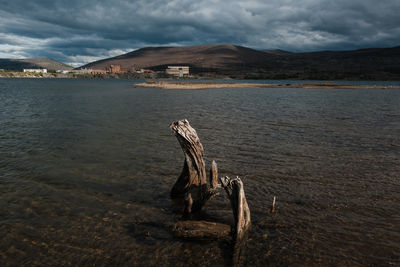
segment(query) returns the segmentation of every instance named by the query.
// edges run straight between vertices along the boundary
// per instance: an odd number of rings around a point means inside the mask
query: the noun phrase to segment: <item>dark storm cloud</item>
[[[65,62],[78,64],[104,57],[113,56],[145,46],[174,45],[192,45],[208,43],[231,43],[258,48],[277,48],[295,51],[305,51],[325,49],[353,49],[365,47],[386,47],[399,45],[400,35],[400,1],[396,0],[373,1],[369,0],[304,0],[236,1],[202,0],[196,1],[180,0],[162,1],[156,0],[140,1],[96,1],[92,0],[80,1],[22,1],[18,0],[8,1],[0,0],[0,57],[18,57],[49,56]]]

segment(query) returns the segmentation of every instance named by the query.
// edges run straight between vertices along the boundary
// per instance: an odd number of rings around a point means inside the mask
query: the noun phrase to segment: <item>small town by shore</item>
[[[171,90],[199,90],[206,89],[229,88],[294,88],[317,89],[400,89],[400,86],[365,85],[346,84],[326,83],[304,84],[284,83],[286,84],[274,84],[252,83],[226,82],[211,82],[183,81],[182,82],[176,81],[147,81],[144,83],[137,83],[132,86],[139,87],[148,87],[164,89]]]
[[[152,73],[92,73],[88,72],[86,73],[78,71],[60,72],[53,71],[43,72],[28,72],[18,71],[0,70],[0,78],[28,78],[32,79],[39,78],[62,78],[66,79],[71,78],[71,79],[75,78],[90,79],[96,78],[105,79],[152,79],[156,78],[156,75]]]
[[[104,68],[99,69],[85,68],[73,69],[69,66],[65,66],[61,63],[55,62],[51,69],[39,67],[29,68],[5,69],[0,69],[0,78],[116,78],[139,79],[150,79],[169,78],[173,77],[178,78],[194,78],[196,77],[189,74],[189,66],[168,66],[164,69],[156,71],[150,69],[130,67],[131,68],[125,68],[118,64],[114,64],[108,65]],[[48,66],[49,59],[43,59]],[[54,65],[58,66],[62,65],[60,69],[54,68]]]

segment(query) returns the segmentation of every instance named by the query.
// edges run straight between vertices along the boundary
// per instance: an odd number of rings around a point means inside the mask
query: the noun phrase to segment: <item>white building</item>
[[[67,70],[58,70],[55,72],[63,74],[67,74],[71,71]]]
[[[166,72],[167,74],[175,76],[180,77],[188,76],[189,74],[189,66],[168,66],[168,69],[167,67]]]
[[[94,71],[92,69],[83,68],[83,69],[74,70],[70,71],[73,73],[80,74],[90,74]]]
[[[47,73],[47,69],[23,69],[23,72],[27,72],[40,73]]]

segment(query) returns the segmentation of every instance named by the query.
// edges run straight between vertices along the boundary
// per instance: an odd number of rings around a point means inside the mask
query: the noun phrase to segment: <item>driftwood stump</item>
[[[171,191],[171,198],[185,198],[185,212],[190,213],[201,209],[209,198],[214,195],[218,186],[218,174],[216,162],[213,162],[210,172],[210,182],[211,186],[207,185],[206,173],[205,168],[205,163],[203,158],[204,150],[202,145],[194,128],[192,128],[187,120],[180,120],[171,124],[170,127],[177,138],[183,151],[185,158],[183,169],[179,177]]]
[[[184,165],[181,173],[174,185],[171,191],[171,197],[184,199],[185,203],[185,215],[199,210],[203,207],[207,200],[217,193],[221,186],[218,182],[218,171],[216,162],[212,161],[209,178],[209,185],[207,184],[205,163],[203,158],[204,154],[204,150],[195,130],[192,128],[187,120],[179,120],[171,124],[170,127],[177,138],[183,151],[185,158]],[[241,239],[250,226],[250,211],[244,194],[243,183],[239,177],[232,179],[228,177],[220,178],[222,186],[225,190],[230,200],[234,218],[234,226],[230,228],[235,240]],[[220,237],[227,234],[226,227],[214,223],[201,221],[186,221],[184,222],[178,222],[174,227],[174,231],[178,236],[185,237]]]
[[[178,179],[172,189],[171,194],[172,197],[182,197],[193,187],[200,187],[207,185],[206,178],[205,163],[203,159],[204,150],[195,130],[189,124],[188,120],[182,120],[172,123],[170,127],[177,138],[185,155],[185,159],[183,169]]]
[[[242,182],[239,177],[232,179],[226,176],[227,177],[221,177],[221,181],[222,185],[229,197],[233,212],[235,225],[234,226],[234,231],[233,231],[235,239],[240,239],[250,226],[251,221],[250,218],[250,211],[246,200]]]

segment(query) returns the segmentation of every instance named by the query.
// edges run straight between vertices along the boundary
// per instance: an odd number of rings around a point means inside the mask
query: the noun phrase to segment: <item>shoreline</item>
[[[158,88],[168,90],[199,90],[210,89],[233,88],[293,88],[316,89],[400,89],[400,86],[396,86],[370,85],[350,85],[330,83],[308,84],[292,84],[288,83],[284,84],[271,84],[249,83],[240,83],[234,82],[230,83],[220,82],[187,82],[165,81],[160,81],[158,82],[149,82],[133,84],[133,86],[138,87],[145,87]]]

